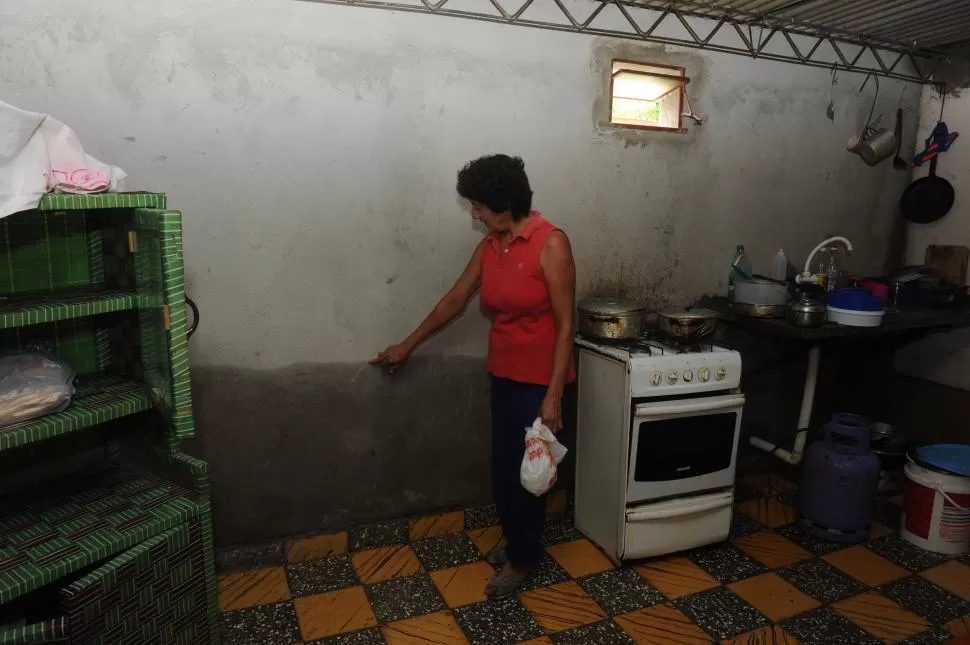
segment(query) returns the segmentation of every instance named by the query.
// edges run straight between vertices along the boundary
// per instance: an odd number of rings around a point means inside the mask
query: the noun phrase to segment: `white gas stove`
[[[665,554],[726,540],[730,532],[737,450],[744,396],[740,391],[741,359],[739,352],[705,342],[690,346],[673,345],[648,336],[631,341],[610,343],[579,338],[575,343],[579,346],[577,440],[576,527],[606,551],[616,562]]]

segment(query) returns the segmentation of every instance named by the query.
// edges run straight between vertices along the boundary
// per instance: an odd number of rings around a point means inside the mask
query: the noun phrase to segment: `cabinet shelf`
[[[69,407],[62,411],[0,429],[0,451],[7,450],[31,443],[44,440],[148,410],[152,405],[144,384],[111,376],[87,375],[78,378],[75,395]]]
[[[191,498],[188,492],[169,482],[153,475],[125,469],[107,471],[94,475],[75,475],[53,483],[44,496],[25,503],[24,496],[6,500],[0,510],[0,604],[6,603],[107,559],[140,543],[199,516],[200,508]]]
[[[166,194],[143,192],[132,192],[130,193],[105,193],[89,195],[59,194],[48,194],[43,196],[37,209],[43,211],[78,210],[136,208],[166,209]]]
[[[137,307],[137,298],[134,291],[122,290],[99,290],[84,289],[62,292],[23,294],[16,294],[0,297],[0,330],[31,325],[48,323],[133,309]]]

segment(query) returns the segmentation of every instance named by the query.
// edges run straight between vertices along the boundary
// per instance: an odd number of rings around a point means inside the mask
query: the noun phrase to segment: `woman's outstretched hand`
[[[406,363],[411,353],[411,349],[403,343],[395,345],[389,346],[370,361],[370,365],[380,366],[386,368],[390,374],[393,374]]]

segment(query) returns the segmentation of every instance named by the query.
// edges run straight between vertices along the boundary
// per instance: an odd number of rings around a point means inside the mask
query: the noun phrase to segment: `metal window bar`
[[[957,37],[970,23],[970,2],[959,0],[719,0],[670,2],[619,0],[592,0],[585,18],[577,18],[565,4],[576,4],[575,0],[474,0],[480,4],[471,10],[466,0],[461,10],[447,6],[451,0],[300,0],[325,4],[373,8],[451,17],[511,25],[680,46],[829,69],[875,75],[917,83],[931,83],[934,71],[948,57],[946,52],[919,46],[921,42],[944,43],[949,36]],[[537,19],[525,17],[528,10],[539,4],[558,9],[562,17]],[[944,24],[928,25],[929,19],[911,11],[919,7],[947,11]],[[618,28],[614,19],[607,25],[600,24],[608,9],[615,19],[618,12],[626,24]],[[660,29],[674,19],[685,35],[673,35]],[[516,9],[507,8],[502,2],[522,2]],[[841,28],[851,24],[857,31]],[[879,5],[886,11],[874,12]]]

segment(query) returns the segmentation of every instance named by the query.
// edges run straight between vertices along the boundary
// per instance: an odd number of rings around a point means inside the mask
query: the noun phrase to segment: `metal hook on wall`
[[[835,114],[834,97],[834,88],[838,83],[838,65],[834,62],[831,68],[831,82],[829,96],[830,99],[826,109],[826,116],[830,121],[834,121]]]
[[[871,130],[874,126],[872,119],[873,114],[880,90],[879,79],[875,74],[867,73],[866,77],[858,92],[862,93],[871,77],[874,81],[876,86],[876,90],[867,120],[865,125],[863,138],[865,137],[865,133]],[[881,120],[881,115],[878,119]]]
[[[870,79],[873,79],[876,85],[876,91],[878,95],[879,89],[879,80],[878,76],[870,72],[866,74],[866,75],[863,83],[859,90],[860,93],[863,92],[866,86]]]

